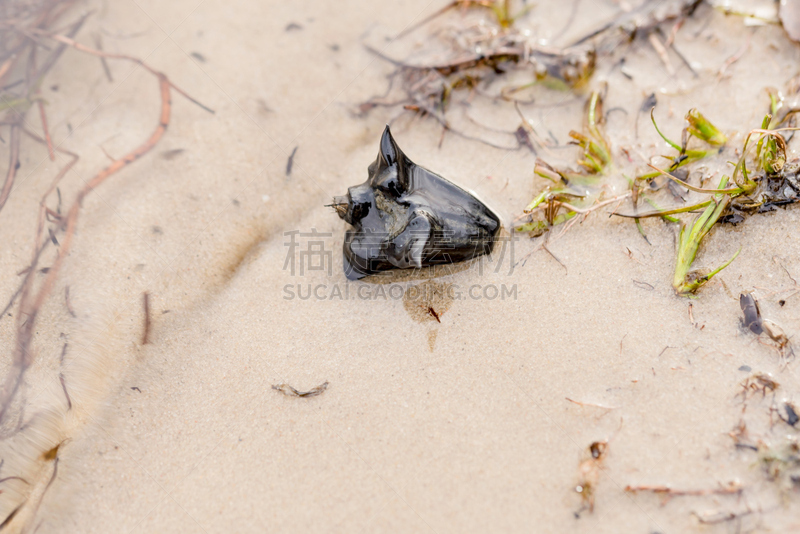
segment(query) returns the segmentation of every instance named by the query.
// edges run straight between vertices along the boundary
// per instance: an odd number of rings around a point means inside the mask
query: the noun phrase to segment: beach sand
[[[741,328],[740,292],[755,291],[765,316],[792,337],[800,327],[800,303],[791,291],[800,272],[800,244],[794,238],[800,214],[793,206],[713,230],[695,265],[713,269],[741,249],[739,257],[692,299],[676,296],[672,286],[677,228],[656,219],[642,220],[648,244],[631,221],[597,212],[524,260],[537,245],[525,236],[506,244],[507,257],[475,263],[426,283],[452,284],[454,299],[438,296],[439,320],[391,291],[392,284],[346,281],[340,255],[345,225],[325,203],[365,179],[386,122],[408,157],[476,193],[501,215],[505,229],[547,182],[532,173],[535,157],[529,150],[505,151],[447,133],[434,120],[384,107],[359,116],[358,104],[385,91],[393,66],[365,49],[364,42],[401,60],[421,53],[435,28],[459,23],[456,12],[395,42],[393,36],[445,5],[425,0],[386,2],[137,1],[80,3],[74,14],[96,8],[76,40],[142,58],[216,113],[210,114],[173,92],[171,125],[156,149],[111,178],[85,200],[71,253],[37,325],[34,365],[25,377],[26,428],[0,445],[4,463],[0,475],[26,478],[4,482],[0,510],[5,518],[23,502],[8,531],[65,532],[660,532],[789,532],[800,528],[796,492],[765,476],[756,451],[736,447],[731,434],[745,417],[749,442],[779,447],[797,436],[769,407],[800,401],[795,363],[784,364],[774,344]],[[673,55],[673,76],[644,39],[626,49],[625,77],[615,59],[601,57],[589,88],[607,88],[608,134],[616,158],[625,146],[646,157],[669,152],[638,109],[647,94],[657,93],[659,123],[665,132],[680,132],[686,110],[696,106],[739,145],[747,131],[758,126],[769,105],[764,87],[782,87],[796,73],[800,51],[776,25],[744,27],[742,19],[702,6],[677,35],[676,45],[694,65],[698,78]],[[114,82],[108,82],[98,58],[68,49],[43,88],[55,143],[82,156],[60,188],[66,204],[98,169],[145,140],[159,120],[156,78],[129,62],[108,60]],[[0,295],[12,295],[29,260],[39,198],[67,156],[50,163],[46,148],[28,142],[12,198],[1,213]],[[537,88],[525,112],[540,133],[566,143],[568,130],[580,128],[586,95]],[[559,2],[540,2],[521,23],[546,40],[566,25],[570,10]],[[512,132],[520,121],[510,104],[476,97],[468,111],[476,121]],[[561,45],[618,13],[613,2],[584,1]],[[770,373],[780,389],[743,396],[741,383],[756,373]],[[305,391],[326,382],[329,387],[317,397],[284,396],[271,386],[284,383]],[[663,486],[702,494],[680,496],[626,491],[626,486]],[[0,321],[3,354],[13,352],[14,317]],[[303,263],[312,241],[323,242],[322,269]],[[148,344],[142,344],[144,292],[149,294],[151,325]],[[577,150],[557,148],[552,164],[573,164]],[[392,282],[404,288],[425,283],[426,274]],[[625,193],[625,180],[617,177],[607,194]],[[592,459],[590,445],[607,441],[602,456]],[[294,235],[301,248],[289,256],[292,231],[320,236]],[[56,462],[41,457],[59,443]],[[718,75],[727,58],[742,56]],[[69,410],[59,374],[71,396]]]

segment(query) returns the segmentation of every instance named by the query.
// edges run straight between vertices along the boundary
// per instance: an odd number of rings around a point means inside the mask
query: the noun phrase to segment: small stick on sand
[[[272,385],[272,389],[279,391],[287,396],[294,397],[300,397],[304,398],[317,396],[323,393],[328,387],[329,383],[327,381],[322,384],[308,391],[302,392],[289,385],[284,383],[276,385]]]
[[[75,312],[73,308],[72,307],[70,299],[70,287],[68,284],[65,288],[65,302],[67,310],[69,313],[73,318],[77,317]]]
[[[669,75],[674,76],[675,74],[675,69],[670,60],[666,48],[655,33],[651,33],[648,38],[648,40],[664,65]]]
[[[612,407],[600,405],[599,404],[583,402],[574,400],[568,397],[565,397],[566,400],[570,402],[578,405],[583,407],[587,406],[590,407],[595,407],[607,410],[613,410],[617,407]]]
[[[63,373],[62,373],[60,374],[59,375],[59,379],[62,386],[68,405],[68,410],[69,412],[72,408],[72,403],[65,383],[65,379]]]
[[[701,524],[717,524],[735,520],[757,512],[749,507],[745,510],[740,512],[727,512],[707,513],[702,515],[693,511],[692,513]]]
[[[149,292],[144,292],[143,295],[144,324],[144,329],[142,339],[142,345],[145,345],[149,343],[149,335],[151,324],[151,319],[149,297]]]
[[[290,155],[288,158],[286,168],[286,176],[288,177],[291,175],[292,171],[294,158],[299,146],[295,146]]]
[[[39,99],[37,103],[40,113],[40,118],[42,123],[42,127],[45,138],[47,145],[50,160],[55,162],[55,156],[54,149],[51,136],[49,131],[47,118],[44,106],[43,100]]]
[[[0,209],[1,211],[8,198],[12,190],[19,164],[20,125],[15,121],[10,128],[9,159],[8,168],[4,184],[0,194]]]
[[[681,496],[696,496],[719,495],[740,495],[743,491],[743,486],[739,483],[735,481],[731,481],[726,485],[711,489],[691,490],[682,490],[674,489],[668,486],[650,485],[645,485],[633,486],[629,485],[625,487],[625,492],[631,492],[646,491],[664,495],[662,506],[674,497]]]

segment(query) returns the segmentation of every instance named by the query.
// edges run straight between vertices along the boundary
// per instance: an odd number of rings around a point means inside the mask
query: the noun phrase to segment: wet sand
[[[24,507],[8,528],[40,532],[245,532],[315,530],[323,532],[788,532],[798,528],[796,490],[783,491],[763,473],[755,451],[737,447],[730,434],[745,417],[750,441],[778,446],[796,435],[769,407],[800,399],[795,364],[783,365],[775,346],[740,327],[739,292],[756,291],[763,313],[792,337],[800,326],[800,303],[791,291],[800,272],[800,246],[795,238],[800,212],[791,207],[713,230],[695,265],[716,268],[741,247],[741,255],[693,299],[677,297],[671,286],[677,229],[656,219],[643,220],[649,245],[631,221],[596,213],[528,258],[536,244],[523,237],[510,243],[501,265],[478,262],[435,279],[437,284],[452,284],[460,298],[435,297],[439,320],[378,284],[345,280],[340,250],[346,225],[325,204],[363,180],[387,121],[407,156],[476,193],[501,215],[505,228],[547,181],[531,177],[535,156],[526,150],[504,151],[448,134],[435,122],[381,107],[359,117],[358,104],[385,91],[393,66],[364,50],[365,41],[396,58],[414,57],[425,44],[432,27],[421,28],[397,43],[389,39],[445,4],[425,1],[272,3],[179,1],[101,3],[77,39],[84,43],[101,34],[105,50],[143,57],[216,113],[211,115],[174,94],[172,123],[158,147],[86,198],[73,249],[36,331],[37,360],[27,377],[27,414],[47,414],[3,446],[3,477],[19,473],[32,484],[12,483],[0,497],[2,516],[48,489],[38,508]],[[680,132],[686,110],[696,106],[739,144],[768,109],[765,87],[782,87],[796,73],[800,51],[777,26],[743,27],[742,20],[704,7],[677,33],[676,44],[700,76],[671,55],[677,73],[670,75],[646,40],[601,59],[589,89],[608,86],[606,102],[608,135],[617,159],[623,146],[646,157],[668,152],[642,114],[636,134],[637,109],[648,93],[658,94],[657,118],[665,132]],[[158,87],[154,77],[126,62],[110,62],[114,82],[107,81],[98,59],[69,50],[50,76],[45,92],[54,140],[82,157],[61,188],[67,199],[98,169],[148,136],[158,119]],[[0,295],[11,295],[28,260],[39,198],[58,168],[43,148],[29,143],[22,156],[21,179],[0,217],[4,252],[0,259]],[[524,111],[538,130],[566,143],[568,130],[581,128],[585,96],[537,88]],[[481,123],[512,132],[520,124],[512,105],[476,97],[468,112]],[[520,22],[545,39],[559,32],[570,14],[559,2],[544,2]],[[612,2],[585,2],[561,45],[617,12]],[[774,396],[751,393],[744,404],[741,383],[754,373],[769,373],[781,385]],[[323,269],[299,268],[309,241],[323,242]],[[285,382],[303,392],[328,381],[328,390],[310,399],[282,395],[271,386]],[[644,485],[710,492],[664,499],[664,495],[624,490]],[[148,344],[142,345],[142,292],[150,293],[152,324]],[[60,441],[57,476],[47,488],[53,465],[40,456]],[[295,270],[287,259],[292,230],[323,237],[299,236]],[[4,354],[12,351],[13,321],[0,321]],[[577,151],[555,149],[552,164],[574,164]],[[591,513],[576,486],[593,481],[594,509]],[[626,181],[609,179],[608,195],[625,192]],[[697,518],[724,518],[729,512],[743,517],[705,525]],[[590,445],[606,441],[601,458],[591,460]],[[60,371],[72,396],[69,411],[58,378]],[[424,278],[392,282],[404,288],[424,283]],[[720,493],[729,483],[742,486],[741,494]],[[68,285],[74,318],[61,300]],[[742,52],[741,58],[718,75],[726,60]],[[614,63],[625,54],[628,78]],[[455,13],[439,24],[459,23]]]

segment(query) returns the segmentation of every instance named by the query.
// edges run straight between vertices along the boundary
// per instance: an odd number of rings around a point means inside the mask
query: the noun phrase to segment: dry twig
[[[322,384],[304,392],[299,391],[292,386],[285,383],[274,385],[272,385],[272,389],[276,390],[287,396],[298,397],[304,398],[317,396],[323,393],[328,387],[329,383],[327,381]]]

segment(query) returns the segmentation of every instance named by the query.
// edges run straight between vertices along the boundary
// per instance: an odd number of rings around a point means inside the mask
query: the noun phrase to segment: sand
[[[650,245],[630,221],[595,213],[525,262],[476,265],[436,278],[463,298],[436,298],[440,321],[376,283],[345,281],[340,253],[345,225],[325,203],[365,179],[382,130],[401,110],[381,108],[359,117],[358,104],[385,91],[392,66],[366,51],[365,41],[394,57],[411,57],[423,48],[432,30],[423,27],[397,43],[388,40],[445,2],[239,2],[138,0],[82,3],[75,11],[97,9],[77,39],[90,45],[98,34],[106,50],[143,57],[216,113],[210,114],[175,94],[171,127],[155,151],[109,180],[85,201],[73,249],[37,326],[35,364],[26,378],[27,428],[2,444],[2,476],[24,476],[31,484],[8,480],[0,497],[2,518],[27,501],[7,528],[32,532],[546,532],[788,532],[798,528],[796,493],[767,478],[753,450],[737,448],[730,434],[745,416],[751,440],[777,447],[797,434],[769,408],[800,399],[795,363],[784,365],[774,345],[740,327],[739,292],[756,291],[764,314],[792,337],[800,326],[800,304],[791,291],[800,272],[799,212],[792,207],[715,230],[698,257],[698,266],[713,269],[741,247],[741,255],[694,299],[675,296],[672,284],[676,229],[655,219],[643,221]],[[672,76],[644,40],[627,50],[626,78],[612,59],[601,59],[590,87],[608,86],[606,109],[624,108],[609,115],[608,132],[616,156],[626,146],[648,156],[666,152],[643,115],[634,136],[638,108],[647,93],[658,93],[658,117],[666,132],[679,132],[686,109],[698,107],[738,143],[767,111],[766,86],[782,87],[796,72],[799,50],[775,25],[751,28],[704,5],[675,40],[700,75],[696,78],[675,56]],[[54,140],[82,157],[61,188],[66,200],[106,162],[141,142],[157,123],[158,96],[156,79],[127,62],[110,62],[114,82],[106,80],[99,60],[70,49],[48,78],[45,91]],[[435,121],[405,115],[393,122],[393,133],[408,156],[478,194],[501,215],[506,227],[546,182],[531,175],[535,158],[529,151],[504,151],[448,134],[440,146],[441,129]],[[28,260],[38,200],[65,156],[51,164],[44,148],[29,143],[23,152],[21,178],[1,216],[0,295],[11,295]],[[526,112],[537,127],[565,143],[568,130],[580,128],[584,98],[539,88]],[[323,233],[325,269],[299,271],[300,251],[317,238],[300,236],[294,273],[286,263],[290,231]],[[570,15],[561,2],[540,2],[523,22],[544,40],[558,32]],[[511,131],[520,123],[509,105],[476,98],[470,113],[485,124]],[[618,12],[613,2],[585,1],[563,44]],[[742,382],[755,373],[770,373],[781,386],[776,393],[742,395]],[[327,391],[309,399],[285,396],[271,387],[284,382],[304,391],[328,381]],[[666,486],[708,494],[673,497],[624,490],[628,486]],[[152,322],[148,344],[142,344],[142,293],[149,292]],[[13,320],[0,321],[3,355],[13,351]],[[536,246],[524,236],[509,246],[518,262]],[[59,442],[57,475],[49,486],[55,463],[40,456]],[[593,512],[575,488],[592,481]],[[573,163],[575,150],[557,150],[555,163]],[[707,526],[697,518],[724,519],[729,512],[743,517]],[[590,445],[607,441],[602,457],[592,460]],[[63,373],[73,407],[68,410],[58,373]],[[741,58],[718,76],[724,62],[741,51]],[[736,495],[717,492],[731,484],[744,488]],[[423,278],[394,281],[402,287],[424,283]],[[72,317],[61,298],[69,285]],[[609,193],[625,191],[621,178]],[[296,146],[290,176],[286,162]],[[454,13],[442,25],[459,23]],[[510,293],[493,298],[495,287]]]

